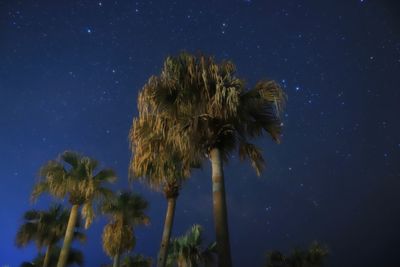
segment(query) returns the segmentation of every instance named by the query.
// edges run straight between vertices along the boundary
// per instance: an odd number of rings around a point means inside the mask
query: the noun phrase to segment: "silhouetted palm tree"
[[[135,245],[134,226],[141,224],[147,225],[149,222],[149,218],[145,213],[148,207],[148,202],[139,195],[128,192],[118,194],[115,198],[103,203],[102,208],[102,213],[110,215],[111,220],[104,228],[102,237],[103,241],[103,249],[114,261],[113,267],[120,267],[120,256],[125,253],[133,249]]]
[[[171,248],[168,257],[168,262],[167,266],[170,267],[174,266],[175,264],[179,267],[198,267],[203,266],[207,267],[214,266],[216,261],[215,252],[216,254],[215,246],[216,246],[215,242],[211,244],[205,248],[202,247],[202,229],[200,225],[194,225],[185,235],[174,239],[171,243]]]
[[[66,266],[76,265],[83,266],[84,260],[84,258],[82,252],[76,249],[71,248],[69,252],[69,255],[66,262]],[[24,262],[19,266],[22,267],[40,267],[44,266],[45,257],[46,256],[40,253],[39,253],[37,257],[31,262]],[[54,247],[49,255],[48,267],[55,267],[60,253],[60,248],[58,247]]]
[[[192,158],[185,157],[165,141],[164,133],[154,124],[158,123],[155,117],[147,114],[139,114],[139,118],[134,119],[132,128],[130,133],[130,137],[132,152],[131,171],[133,179],[139,178],[139,180],[150,186],[153,189],[160,191],[162,190],[167,200],[167,208],[162,238],[157,262],[157,266],[164,267],[166,263],[166,258],[172,229],[177,197],[180,189],[184,181],[189,177],[191,168],[198,167],[199,162]]]
[[[281,252],[277,251],[273,251],[268,254],[267,262],[265,266],[268,267],[322,267],[325,259],[328,254],[328,250],[316,242],[311,244],[308,250],[304,250],[296,249],[288,256],[284,256]]]
[[[156,121],[154,130],[163,133],[164,142],[171,144],[186,157],[195,158],[210,159],[212,168],[212,182],[214,217],[215,221],[217,248],[219,256],[219,265],[224,267],[231,266],[231,262],[223,167],[223,161],[228,161],[230,155],[234,150],[238,151],[241,159],[249,159],[259,175],[263,167],[264,161],[260,149],[248,141],[265,133],[270,134],[275,141],[279,141],[282,124],[279,115],[284,105],[285,95],[278,84],[270,80],[258,82],[254,88],[247,89],[243,80],[236,77],[234,64],[228,61],[216,63],[212,57],[196,56],[183,53],[176,57],[169,57],[165,60],[161,75],[151,77],[140,93],[138,103],[139,113],[142,117],[154,116]]]
[[[57,267],[65,267],[71,244],[73,237],[74,229],[78,218],[79,208],[82,207],[82,214],[85,221],[85,228],[88,228],[94,217],[93,205],[96,200],[112,196],[112,192],[102,185],[106,182],[111,182],[115,180],[116,176],[113,170],[109,169],[104,169],[96,173],[96,169],[98,166],[98,162],[91,158],[82,156],[75,152],[66,151],[60,155],[58,160],[54,160],[50,161],[41,168],[40,173],[41,180],[35,186],[31,197],[35,199],[44,193],[48,193],[57,198],[61,199],[67,197],[72,206],[67,227],[65,234],[64,243],[60,255]]]
[[[42,267],[49,267],[50,255],[52,255],[52,247],[61,240],[64,236],[67,226],[69,214],[69,210],[65,209],[60,205],[52,205],[48,211],[43,211],[31,210],[24,213],[24,223],[18,230],[16,238],[16,243],[18,247],[26,246],[29,242],[34,242],[39,249],[46,246],[46,251],[43,260]],[[79,222],[77,222],[74,229],[73,237],[82,241],[85,240],[85,235],[78,231],[79,226]]]

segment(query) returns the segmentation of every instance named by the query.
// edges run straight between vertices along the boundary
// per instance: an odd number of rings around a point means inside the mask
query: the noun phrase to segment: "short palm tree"
[[[129,255],[125,256],[121,263],[121,267],[151,267],[152,265],[152,260],[151,258],[147,258],[144,256],[140,254],[135,254],[137,255]],[[101,267],[111,267],[111,265],[101,265]]]
[[[313,242],[310,247],[306,250],[295,249],[290,255],[286,256],[281,253],[282,252],[277,251],[273,251],[268,254],[267,262],[265,266],[268,267],[322,267],[326,258],[328,254],[328,250],[317,242]]]
[[[129,192],[125,192],[119,194],[112,199],[103,203],[102,208],[102,212],[105,214],[110,215],[111,221],[105,227],[103,231],[103,249],[114,261],[113,267],[120,267],[120,256],[125,253],[131,251],[135,245],[134,226],[142,224],[147,225],[149,222],[149,218],[145,213],[148,207],[148,202],[139,195]]]
[[[122,267],[150,267],[152,266],[152,262],[151,258],[147,258],[140,254],[136,254],[138,255],[130,256],[126,256],[123,261],[122,263]]]
[[[79,209],[82,206],[82,214],[85,221],[85,228],[88,228],[94,217],[93,205],[99,200],[112,196],[112,192],[102,185],[106,182],[111,182],[115,180],[116,176],[113,170],[109,169],[104,169],[96,173],[96,169],[99,165],[97,161],[88,157],[82,156],[75,152],[66,151],[60,155],[58,160],[51,160],[40,169],[40,179],[33,189],[32,196],[34,200],[44,193],[48,193],[54,197],[62,199],[68,197],[69,203],[72,205],[68,223],[57,267],[65,267],[71,244],[73,239],[74,229],[78,219]]]
[[[138,103],[139,113],[142,117],[155,116],[157,121],[155,131],[161,131],[164,138],[182,154],[189,158],[211,159],[212,177],[213,205],[219,266],[227,267],[232,265],[231,260],[223,168],[223,161],[228,161],[230,153],[237,150],[241,159],[249,159],[259,175],[263,168],[264,162],[261,150],[248,140],[260,136],[267,132],[275,141],[279,141],[282,125],[280,116],[285,100],[285,95],[279,85],[272,80],[259,81],[253,89],[247,89],[243,80],[236,76],[234,63],[227,61],[218,64],[212,57],[198,56],[183,53],[176,57],[169,57],[165,60],[161,75],[151,77],[140,93]]]
[[[138,179],[158,191],[163,191],[167,201],[167,208],[162,237],[157,263],[158,267],[165,267],[166,260],[176,205],[176,201],[181,187],[184,181],[189,177],[191,168],[198,167],[200,163],[193,158],[185,157],[165,141],[165,129],[156,126],[159,122],[156,117],[146,114],[139,114],[139,118],[134,119],[131,131],[129,136],[133,155],[130,168],[132,174],[131,179]]]
[[[202,229],[200,225],[194,225],[185,235],[172,240],[171,245],[171,249],[168,256],[168,267],[176,266],[173,264],[175,264],[179,267],[197,267],[204,266],[208,267],[212,266],[215,262],[215,243],[211,244],[205,248],[202,247],[203,243],[202,234]]]
[[[84,260],[84,258],[82,252],[76,249],[71,248],[69,252],[69,255],[66,262],[66,266],[74,266],[78,265],[79,266],[83,266]],[[46,256],[40,253],[39,253],[37,257],[31,262],[24,262],[19,266],[22,267],[40,267],[44,266],[44,262]],[[60,253],[60,249],[58,246],[54,247],[49,255],[48,266],[51,267],[55,267]]]
[[[24,223],[18,230],[16,238],[16,243],[18,247],[26,246],[29,242],[34,242],[39,249],[46,246],[46,251],[41,266],[48,267],[50,260],[50,256],[53,255],[53,248],[64,236],[67,226],[69,214],[69,210],[65,209],[60,205],[52,205],[48,211],[41,211],[33,210],[27,211],[24,215]],[[75,226],[73,237],[82,241],[85,240],[85,235],[79,231],[79,222],[77,222]]]

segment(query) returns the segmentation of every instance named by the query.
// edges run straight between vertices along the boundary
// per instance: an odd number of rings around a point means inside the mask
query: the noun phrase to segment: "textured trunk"
[[[113,267],[119,267],[120,265],[120,255],[118,254],[115,256],[114,257]]]
[[[50,257],[52,246],[50,245],[48,245],[46,251],[44,260],[43,265],[43,267],[49,267]]]
[[[79,209],[79,205],[74,205],[72,206],[68,223],[65,235],[63,246],[61,250],[57,265],[57,267],[64,267],[66,266],[67,258],[68,258],[71,245],[73,238],[75,228],[78,216]]]
[[[212,179],[213,201],[214,219],[216,235],[216,239],[218,259],[218,267],[230,267],[232,266],[230,249],[229,234],[227,216],[227,209],[225,195],[224,177],[223,170],[221,153],[218,148],[215,148],[210,151],[210,157],[212,165]]]
[[[167,199],[168,203],[165,221],[160,250],[158,257],[157,267],[165,267],[168,253],[168,249],[171,232],[173,223],[175,209],[176,203],[176,197],[172,197]]]

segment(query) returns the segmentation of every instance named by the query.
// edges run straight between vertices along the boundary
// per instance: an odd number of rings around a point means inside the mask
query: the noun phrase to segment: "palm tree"
[[[71,248],[69,252],[69,255],[66,262],[66,266],[76,265],[83,266],[84,260],[84,258],[82,252],[76,249]],[[39,253],[37,257],[31,262],[24,262],[19,266],[22,267],[40,267],[44,266],[44,263],[46,256],[40,253]],[[48,258],[48,267],[52,267],[56,266],[59,254],[60,254],[60,248],[56,246],[51,251]]]
[[[167,202],[167,208],[162,237],[157,263],[158,267],[165,267],[166,260],[176,205],[176,201],[181,187],[183,183],[190,175],[191,168],[199,167],[199,161],[194,158],[184,157],[172,146],[165,142],[164,135],[167,133],[162,133],[156,126],[158,122],[155,116],[145,115],[134,119],[132,128],[129,136],[133,155],[130,167],[132,175],[131,178],[136,178],[148,185],[153,189],[164,192]]]
[[[175,239],[171,242],[171,249],[168,256],[168,267],[173,267],[175,262],[179,267],[186,267],[213,266],[215,259],[215,242],[211,244],[204,249],[202,246],[202,229],[200,225],[195,225],[183,236],[179,237]]]
[[[122,267],[150,267],[152,266],[152,262],[151,258],[147,258],[140,254],[139,254],[132,256],[128,256],[124,258],[122,265]]]
[[[145,213],[148,207],[148,202],[139,195],[128,192],[118,194],[115,198],[103,203],[102,208],[102,212],[111,216],[111,221],[104,228],[102,237],[103,239],[103,248],[107,255],[113,258],[114,262],[113,267],[120,267],[120,256],[125,253],[133,249],[135,245],[134,226],[142,224],[147,225],[150,220],[148,216]]]
[[[121,267],[151,267],[152,265],[152,260],[151,258],[147,258],[140,254],[135,254],[137,255],[128,255],[122,260]],[[109,265],[105,264],[107,265],[103,265],[100,267],[111,267],[111,265]]]
[[[71,244],[76,223],[78,219],[79,208],[82,207],[82,214],[85,221],[85,228],[89,227],[94,217],[93,205],[99,200],[112,196],[112,192],[102,185],[106,182],[111,182],[115,180],[116,176],[113,170],[109,169],[104,169],[96,173],[96,169],[99,165],[98,162],[91,158],[82,156],[75,152],[66,151],[60,155],[58,160],[51,160],[40,169],[40,180],[35,186],[32,193],[32,197],[35,201],[42,193],[48,193],[59,199],[68,197],[69,203],[72,205],[67,227],[65,234],[63,247],[62,247],[57,267],[65,267]]]
[[[52,247],[63,238],[67,227],[69,211],[60,205],[52,205],[48,211],[42,211],[32,210],[25,212],[24,217],[25,222],[18,230],[16,238],[16,246],[21,247],[26,246],[29,242],[34,242],[39,249],[46,246],[46,251],[43,260],[42,267],[49,267],[50,255],[52,255]],[[82,241],[85,240],[85,235],[78,231],[80,226],[78,221],[74,228],[73,237]]]
[[[185,52],[176,57],[169,57],[165,60],[162,72],[159,76],[152,76],[139,94],[138,106],[140,115],[144,118],[151,116],[157,117],[154,130],[161,132],[168,143],[175,147],[184,157],[210,159],[212,170],[213,205],[219,266],[231,266],[231,260],[223,168],[223,161],[228,161],[230,154],[235,150],[239,152],[240,160],[249,159],[259,176],[264,166],[264,162],[261,150],[249,141],[249,139],[261,136],[266,132],[271,135],[275,141],[279,142],[282,125],[280,116],[285,100],[285,95],[279,85],[272,80],[259,81],[253,89],[247,89],[243,80],[236,76],[234,63],[227,61],[217,64],[212,57],[200,56],[196,57]]]
[[[328,250],[317,242],[313,242],[310,247],[306,250],[295,249],[290,255],[284,256],[281,252],[277,251],[273,251],[268,254],[267,262],[265,266],[268,267],[322,267],[325,259],[328,254]]]

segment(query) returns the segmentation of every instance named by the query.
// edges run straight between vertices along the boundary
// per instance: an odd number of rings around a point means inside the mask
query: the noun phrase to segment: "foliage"
[[[24,224],[19,227],[16,238],[16,245],[19,247],[26,246],[30,242],[35,242],[35,243],[39,250],[43,247],[55,244],[63,238],[67,227],[69,215],[69,210],[64,208],[60,205],[52,205],[48,211],[44,211],[32,210],[25,212],[23,219],[25,220]],[[82,241],[85,240],[85,235],[77,230],[80,226],[78,221],[75,232],[74,237]]]
[[[197,162],[210,152],[214,148],[218,148],[223,152],[223,157],[226,161],[230,152],[237,150],[241,159],[249,159],[259,175],[264,165],[264,161],[260,149],[253,144],[249,143],[248,139],[260,136],[265,132],[269,133],[275,141],[279,141],[282,125],[280,117],[285,101],[285,94],[276,82],[269,80],[258,82],[254,88],[247,89],[243,80],[237,77],[234,64],[228,61],[217,63],[212,57],[198,56],[183,53],[176,57],[169,57],[165,60],[163,69],[159,76],[152,76],[139,94],[138,103],[140,118],[138,124],[150,120],[148,133],[152,132],[165,143],[174,147],[185,157]],[[141,145],[139,141],[136,147],[140,149]],[[133,140],[137,136],[134,129]]]
[[[134,118],[129,137],[133,156],[130,165],[131,179],[138,179],[148,185],[153,189],[158,190],[164,190],[167,196],[170,190],[176,188],[178,192],[182,184],[190,175],[191,168],[200,167],[200,161],[182,154],[169,143],[166,140],[163,135],[158,129],[160,123],[156,116],[152,116],[145,114],[139,113],[139,118]],[[164,129],[164,134],[167,134]]]
[[[151,258],[147,258],[140,254],[132,256],[127,256],[123,259],[121,267],[151,267],[152,265],[152,260]]]
[[[103,182],[113,182],[116,178],[114,171],[110,169],[103,169],[96,173],[96,170],[99,165],[97,161],[91,158],[80,155],[76,152],[66,151],[59,156],[59,159],[50,161],[41,168],[39,173],[40,177],[39,181],[35,186],[31,196],[33,200],[37,199],[42,193],[48,193],[57,198],[61,198],[68,197],[71,204],[82,205],[82,214],[85,220],[85,228],[88,228],[94,218],[93,203],[96,200],[104,199],[112,196],[112,192],[103,186]]]
[[[71,249],[69,253],[69,257],[67,259],[67,266],[76,265],[83,266],[84,262],[84,257],[81,251],[80,251],[76,249]],[[45,254],[39,253],[35,259],[31,262],[24,262],[19,266],[22,267],[39,267],[43,266]],[[60,248],[58,247],[54,247],[51,251],[50,258],[49,267],[54,267],[57,265],[58,257],[60,253]]]
[[[268,254],[268,257],[266,267],[319,267],[323,266],[324,260],[328,254],[328,250],[316,242],[311,244],[308,250],[303,250],[295,249],[289,256],[284,256],[281,252],[277,251],[273,251]]]
[[[135,254],[137,255],[128,255],[122,260],[121,267],[151,267],[152,265],[152,260],[151,258],[147,258],[140,254]],[[103,265],[100,267],[111,267],[113,266],[109,264],[107,265]]]
[[[176,238],[171,241],[169,253],[167,261],[167,266],[170,267],[175,266],[175,264],[180,267],[191,267],[208,266],[212,266],[215,262],[216,245],[214,242],[205,248],[202,248],[202,229],[200,225],[194,225],[186,234],[180,237]]]
[[[133,227],[140,224],[147,225],[150,220],[148,216],[145,213],[148,207],[148,202],[139,195],[128,192],[124,192],[107,201],[102,204],[102,212],[109,215],[111,217],[111,221],[105,226],[102,237],[103,241],[103,248],[107,255],[114,257],[129,251],[133,249],[135,245],[135,239]]]

